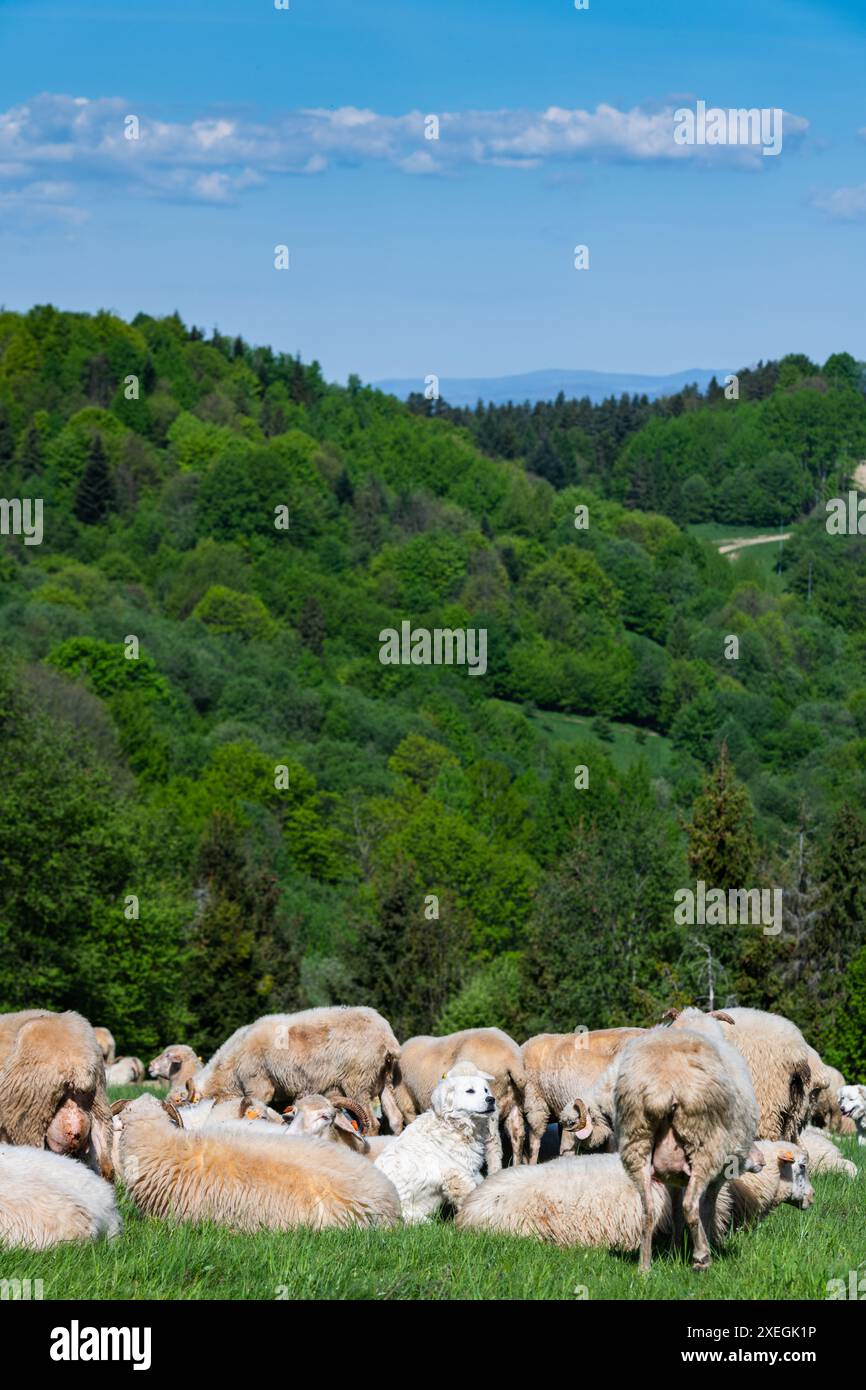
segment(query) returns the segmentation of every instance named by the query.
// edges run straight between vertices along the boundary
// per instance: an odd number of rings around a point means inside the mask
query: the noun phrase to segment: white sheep
[[[467,1199],[454,1221],[458,1230],[475,1230],[529,1237],[563,1246],[593,1247],[634,1251],[640,1249],[643,1233],[642,1201],[618,1154],[603,1153],[579,1157],[563,1156],[540,1167],[510,1168],[485,1180]],[[814,1197],[808,1180],[806,1153],[779,1142],[758,1141],[763,1169],[724,1181],[717,1198],[712,1233],[714,1240],[723,1240],[735,1230],[755,1223],[783,1202],[805,1209]],[[659,1182],[652,1184],[653,1238],[669,1236],[672,1230],[672,1205],[669,1190]]]
[[[759,1138],[794,1141],[807,1121],[812,1083],[809,1047],[797,1026],[782,1016],[751,1008],[732,1007],[719,1016],[725,1039],[741,1053],[749,1068],[759,1109]]]
[[[300,1098],[286,1113],[286,1133],[292,1137],[303,1136],[324,1138],[343,1144],[363,1156],[370,1156],[370,1144],[367,1135],[371,1127],[371,1117],[363,1106],[351,1099],[333,1094],[329,1097],[321,1095],[312,1095]]]
[[[457,1074],[455,1069],[462,1065],[468,1069],[465,1074],[480,1074],[487,1077],[497,1106],[498,1117],[509,1138],[514,1164],[522,1161],[524,1146],[524,1127],[523,1112],[525,1079],[521,1050],[515,1041],[499,1028],[473,1028],[442,1036],[419,1035],[404,1042],[395,1071],[394,1094],[405,1124],[413,1122],[418,1115],[430,1108],[434,1091],[444,1074]],[[502,1165],[502,1148],[498,1127],[492,1128],[486,1154],[487,1172],[497,1171]]]
[[[136,1084],[144,1079],[144,1065],[137,1057],[122,1057],[106,1068],[106,1084],[110,1086],[116,1086]]]
[[[117,1210],[113,1186],[85,1166],[68,1157],[30,1146],[0,1146],[0,1244],[39,1251],[62,1242],[115,1236],[121,1231],[121,1220]]]
[[[200,1100],[169,1104],[169,1113],[175,1114],[182,1128],[192,1130],[230,1126],[248,1131],[252,1128],[259,1133],[285,1133],[287,1128],[280,1114],[262,1102],[242,1098],[226,1101]]]
[[[858,1174],[857,1165],[843,1156],[824,1130],[808,1125],[800,1134],[798,1144],[808,1154],[810,1173],[831,1172],[842,1172],[854,1180]]]
[[[203,1064],[202,1058],[198,1056],[192,1047],[182,1044],[176,1044],[165,1048],[163,1052],[151,1060],[148,1066],[148,1075],[158,1081],[167,1080],[171,1086],[170,1096],[171,1100],[183,1100],[187,1095],[187,1089],[192,1078]]]
[[[614,1089],[614,1125],[617,1150],[641,1197],[644,1225],[639,1268],[645,1272],[650,1268],[653,1221],[653,1181],[658,1180],[673,1188],[675,1236],[679,1233],[681,1212],[692,1238],[693,1269],[705,1269],[711,1261],[705,1221],[711,1228],[715,1203],[727,1166],[747,1163],[756,1135],[760,1115],[749,1073],[740,1055],[725,1043],[719,1022],[701,1014],[696,1027],[655,1028],[627,1043],[618,1056]]]
[[[457,1210],[480,1182],[491,1121],[496,1115],[496,1102],[484,1076],[462,1075],[445,1076],[433,1091],[431,1108],[409,1124],[396,1139],[375,1158],[374,1165],[393,1182],[399,1194],[404,1221],[414,1224],[425,1221],[446,1203]]]
[[[125,1105],[114,1121],[118,1134],[118,1167],[130,1197],[142,1215],[199,1223],[207,1221],[239,1231],[288,1230],[303,1226],[318,1229],[356,1225],[394,1225],[400,1221],[400,1201],[393,1184],[372,1163],[338,1145],[319,1139],[274,1140],[251,1129],[240,1133],[226,1126],[188,1132],[178,1127],[155,1096],[143,1095]]]
[[[300,1096],[335,1091],[358,1100],[372,1115],[374,1097],[381,1096],[382,1106],[391,1125],[402,1126],[402,1116],[391,1089],[393,1068],[400,1054],[400,1046],[388,1022],[375,1010],[365,1007],[334,1006],[266,1016],[237,1030],[218,1050],[214,1056],[192,1079],[197,1095],[220,1100],[249,1095],[281,1109]],[[372,1117],[373,1130],[378,1130],[378,1122]]]
[[[105,1027],[97,1026],[93,1030],[102,1053],[104,1064],[107,1070],[115,1061],[115,1051],[116,1047],[115,1040],[111,1032]]]

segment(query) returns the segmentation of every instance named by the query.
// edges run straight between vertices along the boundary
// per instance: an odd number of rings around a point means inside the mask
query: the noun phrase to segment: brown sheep
[[[434,1090],[445,1074],[452,1074],[455,1068],[465,1066],[489,1079],[490,1087],[496,1101],[499,1118],[510,1139],[514,1164],[522,1162],[524,1146],[523,1112],[525,1076],[520,1047],[499,1028],[479,1028],[465,1030],[440,1037],[418,1035],[404,1043],[395,1073],[394,1094],[406,1125],[430,1108]],[[487,1151],[488,1172],[498,1171],[502,1164],[501,1144],[495,1125]]]
[[[644,1031],[638,1028],[613,1028],[567,1034],[540,1034],[528,1040],[521,1049],[526,1079],[525,1115],[530,1137],[529,1163],[536,1164],[545,1129],[552,1119],[563,1124],[561,1155],[573,1151],[579,1134],[577,1125],[571,1122],[572,1112],[565,1116],[561,1114],[576,1098],[591,1092],[623,1045]],[[607,1147],[613,1147],[609,1130],[604,1142]]]
[[[219,1100],[245,1095],[282,1108],[304,1094],[337,1092],[353,1097],[371,1113],[371,1132],[378,1132],[378,1123],[373,1112],[373,1098],[380,1096],[389,1124],[402,1126],[402,1118],[390,1088],[393,1067],[401,1048],[388,1022],[376,1011],[367,1007],[334,1006],[266,1016],[237,1030],[192,1079],[197,1096]]]
[[[106,1178],[112,1178],[111,1145],[111,1115],[105,1087],[105,1070],[101,1048],[89,1023],[80,1014],[31,1010],[0,1016],[0,1142],[31,1145],[82,1160]]]
[[[144,1094],[117,1112],[118,1168],[132,1200],[142,1215],[192,1222],[210,1221],[237,1231],[288,1230],[298,1227],[394,1226],[401,1217],[399,1196],[390,1181],[364,1158],[326,1140],[313,1138],[274,1139],[251,1130],[247,1133],[229,1132],[228,1127],[184,1132],[154,1096]]]

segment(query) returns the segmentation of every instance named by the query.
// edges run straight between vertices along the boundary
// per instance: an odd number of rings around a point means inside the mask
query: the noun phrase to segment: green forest
[[[69,313],[45,306],[0,314],[0,464],[3,498],[43,498],[44,539],[0,538],[0,1009],[73,1007],[112,1029],[122,1050],[146,1055],[179,1040],[207,1053],[240,1024],[271,1011],[350,1001],[379,1007],[400,1036],[496,1023],[521,1040],[538,1030],[655,1022],[666,1008],[711,999],[783,1011],[851,1081],[866,1075],[866,536],[827,534],[824,500],[845,494],[866,448],[864,369],[844,352],[819,365],[798,354],[740,373],[738,400],[716,385],[653,403],[636,398],[456,410],[415,396],[405,404],[361,384],[328,385],[318,365],[165,317]],[[676,926],[673,894],[698,879],[718,887],[783,887],[784,928]],[[487,671],[381,664],[379,633],[408,619],[416,626],[487,630]],[[785,526],[786,542],[723,556],[718,540]]]

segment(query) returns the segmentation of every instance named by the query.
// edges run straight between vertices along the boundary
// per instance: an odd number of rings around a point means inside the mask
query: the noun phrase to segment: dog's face
[[[437,1115],[444,1116],[460,1113],[475,1115],[491,1115],[495,1108],[495,1100],[484,1076],[480,1074],[475,1075],[445,1076],[435,1089],[432,1098],[432,1108]]]
[[[860,1125],[866,1118],[866,1086],[860,1085],[847,1085],[840,1088],[837,1094],[840,1108],[842,1114],[851,1118]]]

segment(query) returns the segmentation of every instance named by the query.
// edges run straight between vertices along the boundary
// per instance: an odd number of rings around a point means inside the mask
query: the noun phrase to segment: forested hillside
[[[43,543],[3,535],[0,556],[0,1009],[73,1006],[112,1028],[123,1050],[141,1053],[183,1039],[206,1051],[254,1014],[334,1001],[369,1002],[386,1012],[399,1035],[496,1022],[514,1032],[651,1021],[669,1006],[700,998],[777,1008],[798,1019],[831,1062],[866,1075],[866,537],[827,535],[821,498],[839,494],[866,447],[866,412],[858,363],[840,353],[819,370],[798,357],[746,374],[739,402],[715,392],[663,402],[427,413],[351,381],[345,389],[325,384],[318,366],[165,319],[72,314],[41,306],[24,315],[0,312],[0,465],[4,498],[44,498]],[[784,886],[785,930],[675,926],[673,893],[699,877],[717,886]],[[381,664],[379,633],[402,623],[488,631],[487,672]],[[682,526],[712,520],[747,525],[794,524],[779,573],[744,551],[732,562]],[[739,659],[725,658],[727,635],[739,636]]]

